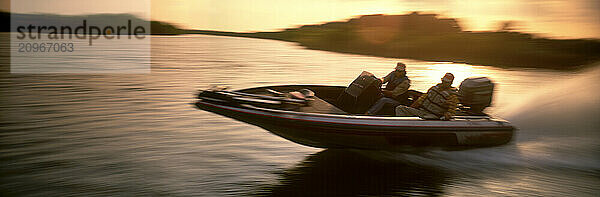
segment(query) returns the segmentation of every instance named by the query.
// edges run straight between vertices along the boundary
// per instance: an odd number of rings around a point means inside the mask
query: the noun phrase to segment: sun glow
[[[545,35],[563,38],[600,38],[600,23],[598,19],[600,12],[598,1],[580,0],[533,1],[521,0],[457,1],[459,0],[435,1],[381,0],[359,1],[335,0],[283,0],[279,1],[265,0],[145,0],[126,1],[110,0],[101,1],[57,0],[50,2],[42,0],[24,0],[28,6],[20,7],[12,7],[7,3],[0,4],[0,9],[18,13],[42,13],[68,15],[107,13],[129,13],[145,18],[172,23],[182,28],[241,32],[264,31],[275,31],[310,24],[317,24],[333,21],[343,21],[360,15],[379,14],[407,14],[414,11],[439,14],[443,17],[457,18],[463,30],[474,31],[497,30],[502,22],[509,21],[515,21],[515,28],[520,31],[538,33]],[[151,5],[151,13],[145,11]]]
[[[455,77],[454,81],[453,86],[457,86],[465,79],[471,77],[483,76],[487,76],[487,74],[483,74],[480,70],[475,68],[472,66],[464,64],[450,63],[434,63],[429,65],[424,69],[422,71],[421,76],[426,76],[426,82],[433,84],[440,83],[442,77],[447,73],[452,73]]]
[[[503,21],[518,21],[515,26],[523,31],[545,33],[555,36],[570,37],[598,37],[600,33],[600,24],[597,19],[600,10],[589,9],[598,5],[582,0],[568,1],[534,2],[519,0],[464,1],[426,1],[422,2],[389,0],[357,1],[331,0],[294,0],[282,1],[260,0],[229,0],[225,1],[207,0],[202,1],[190,0],[152,0],[152,19],[174,23],[184,28],[241,32],[264,31],[274,31],[309,24],[317,24],[325,22],[346,20],[360,15],[379,14],[405,14],[415,11],[420,11],[439,14],[444,17],[459,18],[459,22],[463,29],[471,31],[496,30]]]

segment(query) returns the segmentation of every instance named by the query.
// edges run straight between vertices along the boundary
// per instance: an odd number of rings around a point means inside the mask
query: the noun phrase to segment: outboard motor
[[[346,112],[353,114],[362,114],[366,112],[373,104],[383,96],[381,92],[382,81],[374,76],[373,74],[366,71],[363,71],[339,96],[336,102],[338,107]]]
[[[490,79],[486,77],[477,77],[475,78],[467,78],[460,84],[458,94],[459,92],[459,99],[467,114],[472,115],[484,115],[483,110],[491,105],[494,87],[494,83]]]

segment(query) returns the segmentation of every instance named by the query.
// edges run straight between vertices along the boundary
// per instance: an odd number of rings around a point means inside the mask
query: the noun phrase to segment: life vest
[[[452,95],[456,95],[457,93],[456,89],[453,87],[444,90],[440,90],[439,84],[434,86],[428,90],[426,97],[421,106],[421,108],[427,111],[440,117],[444,115],[448,110],[449,106],[447,102]]]

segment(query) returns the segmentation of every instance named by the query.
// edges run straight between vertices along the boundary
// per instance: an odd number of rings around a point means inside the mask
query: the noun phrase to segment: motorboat
[[[417,149],[430,149],[461,150],[473,148],[496,146],[509,143],[514,135],[515,127],[505,120],[494,118],[482,113],[478,114],[459,113],[450,120],[427,120],[417,117],[398,117],[391,115],[367,115],[350,110],[344,103],[340,103],[340,96],[351,87],[347,86],[305,85],[278,85],[235,90],[231,90],[220,88],[212,88],[200,91],[195,106],[202,110],[217,114],[260,127],[276,135],[296,143],[312,147],[329,148],[379,150],[400,152]],[[289,93],[297,93],[299,90],[309,90],[313,94],[295,96]]]

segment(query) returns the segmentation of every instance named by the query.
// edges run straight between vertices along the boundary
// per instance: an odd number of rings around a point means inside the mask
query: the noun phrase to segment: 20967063
[[[46,42],[48,43],[18,43],[18,52],[73,52],[74,50],[74,44],[72,43]]]

